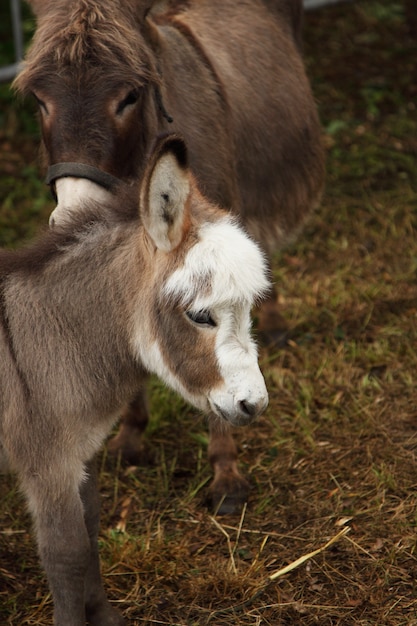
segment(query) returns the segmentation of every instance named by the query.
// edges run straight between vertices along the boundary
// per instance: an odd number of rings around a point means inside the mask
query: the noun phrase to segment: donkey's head
[[[153,137],[157,134],[155,104],[158,94],[158,74],[149,47],[146,43],[142,31],[147,28],[145,17],[150,1],[144,0],[29,0],[37,19],[37,28],[22,71],[15,81],[15,87],[24,94],[32,94],[38,103],[44,151],[48,167],[48,179],[57,197],[58,205],[51,220],[57,222],[65,218],[67,210],[82,206],[88,198],[103,202],[108,201],[108,193],[120,179],[125,180],[136,179],[144,162]]]
[[[141,306],[136,305],[134,313],[134,349],[146,367],[154,372],[198,408],[209,411],[235,425],[248,423],[266,407],[268,399],[264,381],[257,362],[257,351],[250,333],[250,312],[255,300],[267,290],[268,284],[263,256],[257,246],[229,214],[210,204],[199,192],[187,165],[185,145],[179,137],[170,135],[158,142],[145,173],[141,189],[140,211],[142,220],[147,280],[141,295]],[[146,325],[141,312],[144,300],[147,304]]]

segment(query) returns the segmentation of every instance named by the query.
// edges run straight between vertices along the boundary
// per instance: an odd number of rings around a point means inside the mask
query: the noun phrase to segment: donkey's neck
[[[5,254],[0,263],[3,267],[3,303],[8,324],[7,331],[16,347],[14,359],[34,402],[39,391],[46,388],[51,389],[51,405],[57,410],[65,397],[65,409],[74,414],[83,414],[82,407],[88,405],[91,397],[97,398],[98,411],[110,414],[138,388],[138,380],[145,374],[131,351],[131,320],[133,300],[140,299],[141,277],[147,262],[141,252],[142,231],[136,221],[111,226],[105,222],[97,222],[78,231],[71,238],[60,236],[43,238],[25,254]],[[37,263],[30,265],[26,260],[34,257],[36,251],[38,256]],[[8,273],[4,274],[3,258],[8,260]],[[54,254],[49,247],[51,240],[56,241]]]

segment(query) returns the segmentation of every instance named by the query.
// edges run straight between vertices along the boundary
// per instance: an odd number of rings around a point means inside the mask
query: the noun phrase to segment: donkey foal
[[[148,162],[140,189],[139,214],[130,207],[92,207],[69,226],[59,226],[28,248],[16,252],[0,251],[0,455],[18,475],[34,520],[40,555],[47,575],[54,602],[54,624],[60,626],[119,626],[125,622],[107,601],[100,577],[98,547],[99,503],[92,460],[122,408],[133,397],[148,372],[154,372],[192,404],[223,422],[237,425],[250,423],[267,405],[267,394],[250,331],[250,310],[255,300],[268,289],[264,260],[258,248],[229,215],[203,199],[188,168],[185,145],[178,136],[170,136],[158,141]]]

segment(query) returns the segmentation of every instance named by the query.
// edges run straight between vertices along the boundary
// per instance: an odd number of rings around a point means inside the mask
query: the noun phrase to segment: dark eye
[[[216,327],[216,323],[211,316],[210,311],[198,311],[197,312],[191,311],[186,312],[187,317],[193,322],[198,325]]]
[[[120,101],[117,107],[116,114],[121,114],[124,110],[127,107],[136,103],[138,99],[140,93],[136,90],[131,90],[124,99]]]
[[[46,105],[44,101],[39,98],[36,94],[32,92],[35,99],[40,108],[44,110],[45,113],[48,113],[48,110]]]

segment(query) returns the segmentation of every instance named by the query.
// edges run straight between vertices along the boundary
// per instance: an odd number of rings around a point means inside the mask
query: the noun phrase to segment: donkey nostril
[[[240,400],[238,404],[239,404],[239,408],[242,414],[247,417],[253,417],[257,414],[258,410],[257,411],[257,406],[248,402],[244,400]]]

